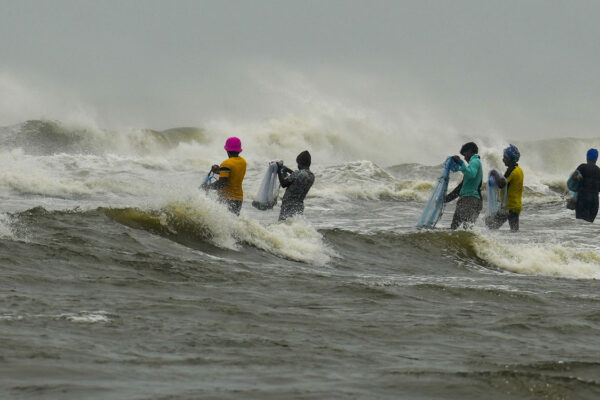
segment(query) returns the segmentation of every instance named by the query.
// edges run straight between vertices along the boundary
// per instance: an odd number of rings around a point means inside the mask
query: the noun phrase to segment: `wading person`
[[[219,179],[213,183],[207,184],[203,184],[202,187],[207,190],[217,190],[220,201],[224,202],[232,213],[239,215],[240,213],[243,201],[243,193],[242,184],[246,170],[246,160],[239,155],[242,151],[241,139],[235,137],[231,137],[226,140],[225,149],[229,158],[222,162],[221,165],[213,165],[211,169],[212,172],[219,175]]]
[[[493,175],[498,188],[502,189],[507,185],[505,204],[505,208],[499,210],[496,215],[486,219],[486,225],[491,229],[498,229],[508,220],[511,231],[519,231],[519,218],[522,208],[522,199],[524,176],[522,169],[518,164],[520,157],[520,153],[517,147],[512,144],[504,150],[503,161],[507,169],[502,177],[495,169],[491,172]]]
[[[445,197],[445,202],[449,202],[459,197],[451,225],[451,229],[456,229],[461,226],[467,228],[474,224],[478,216],[482,209],[481,188],[483,174],[481,162],[478,155],[478,148],[475,143],[469,142],[462,146],[460,153],[464,158],[467,163],[463,162],[458,155],[453,157],[454,161],[460,165],[460,170],[463,174],[463,181],[450,193]]]
[[[578,166],[577,171],[573,174],[573,178],[580,181],[576,205],[576,218],[590,222],[594,221],[598,211],[599,203],[598,195],[600,190],[600,169],[596,164],[598,157],[598,149],[589,149],[586,156],[588,162]],[[576,174],[578,170],[579,175]]]
[[[280,222],[297,214],[302,214],[304,210],[304,200],[309,190],[314,182],[314,175],[310,170],[311,160],[311,156],[308,151],[304,151],[297,156],[296,161],[298,166],[298,170],[292,172],[290,169],[282,165],[279,166],[278,173],[279,180],[282,187],[287,188],[282,199],[281,208],[279,218]]]

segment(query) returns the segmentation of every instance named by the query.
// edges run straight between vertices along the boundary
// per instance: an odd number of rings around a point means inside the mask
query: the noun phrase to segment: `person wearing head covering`
[[[593,148],[588,150],[586,155],[587,163],[579,165],[573,175],[574,178],[580,181],[576,205],[576,218],[590,222],[594,221],[598,211],[599,201],[598,196],[600,189],[600,169],[596,164],[598,157],[598,150]],[[576,174],[578,170],[579,175]]]
[[[493,169],[492,173],[499,188],[503,188],[507,185],[505,204],[505,208],[501,209],[496,215],[486,219],[486,225],[491,229],[498,229],[508,220],[511,231],[519,231],[519,218],[522,208],[522,199],[524,176],[522,169],[518,164],[520,157],[520,152],[516,146],[511,144],[504,150],[503,157],[503,161],[507,168],[503,176]]]
[[[287,189],[282,199],[279,221],[282,221],[295,215],[304,213],[304,200],[307,194],[314,182],[314,174],[310,171],[311,159],[311,154],[307,151],[303,151],[297,156],[296,161],[298,165],[298,170],[292,172],[290,169],[280,164],[278,170],[278,176],[281,186]]]
[[[449,202],[459,197],[451,225],[451,229],[457,229],[460,225],[466,228],[475,223],[478,216],[482,209],[481,187],[483,176],[482,166],[478,154],[478,148],[475,143],[469,142],[462,146],[460,153],[465,159],[468,164],[462,161],[458,155],[453,157],[454,161],[460,165],[460,170],[463,174],[463,181],[450,193],[445,197],[445,202]]]
[[[243,201],[243,191],[242,184],[246,170],[246,160],[239,155],[242,150],[241,140],[236,137],[231,137],[226,140],[225,149],[229,158],[222,162],[221,165],[213,165],[211,171],[216,174],[219,173],[219,178],[216,182],[208,184],[203,184],[202,187],[207,190],[217,190],[220,201],[224,202],[230,211],[237,215],[241,214],[240,213]]]

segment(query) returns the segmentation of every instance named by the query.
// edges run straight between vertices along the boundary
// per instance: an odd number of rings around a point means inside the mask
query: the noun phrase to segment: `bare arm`
[[[450,202],[459,197],[459,194],[463,184],[463,182],[461,182],[453,191],[446,195],[444,202]]]

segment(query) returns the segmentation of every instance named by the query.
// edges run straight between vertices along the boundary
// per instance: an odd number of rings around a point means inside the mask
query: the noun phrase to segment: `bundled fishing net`
[[[445,162],[443,172],[439,178],[416,226],[420,228],[434,228],[442,215],[449,181],[450,172],[457,172],[461,166],[454,161],[452,157],[448,157]]]
[[[506,208],[507,190],[507,185],[502,189],[499,188],[493,173],[493,171],[501,175],[497,170],[491,170],[488,176],[487,193],[487,200],[486,217],[491,218],[495,216],[498,212]]]
[[[275,206],[279,194],[280,186],[277,173],[279,164],[283,164],[283,161],[271,161],[268,165],[252,205],[259,210],[266,210],[271,209]]]
[[[581,174],[577,169],[571,175],[567,181],[567,190],[568,188],[566,199],[566,208],[571,210],[575,210],[577,202],[577,197],[581,180]]]

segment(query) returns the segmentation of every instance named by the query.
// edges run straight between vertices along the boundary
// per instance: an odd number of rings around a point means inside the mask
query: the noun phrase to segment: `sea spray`
[[[14,231],[12,226],[13,222],[11,217],[7,214],[5,213],[1,213],[0,216],[0,238],[5,239],[11,239],[15,238],[15,236]]]

